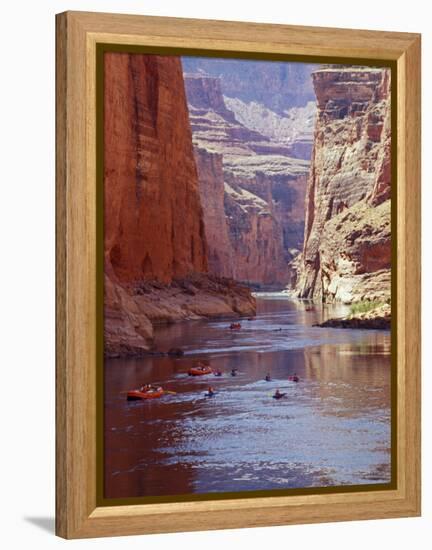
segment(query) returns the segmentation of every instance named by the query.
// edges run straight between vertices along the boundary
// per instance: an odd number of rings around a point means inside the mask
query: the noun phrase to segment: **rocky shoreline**
[[[163,284],[156,281],[147,281],[134,284],[120,284],[107,277],[105,281],[105,314],[104,351],[106,357],[136,356],[162,352],[154,349],[153,338],[154,326],[185,320],[192,320],[218,318],[233,318],[256,315],[256,302],[250,289],[230,279],[222,278],[207,274],[194,274],[188,277],[173,280],[170,284]]]
[[[341,328],[364,329],[391,329],[391,308],[389,304],[385,304],[367,312],[356,314],[341,318],[332,318],[316,325],[315,326],[327,328]]]

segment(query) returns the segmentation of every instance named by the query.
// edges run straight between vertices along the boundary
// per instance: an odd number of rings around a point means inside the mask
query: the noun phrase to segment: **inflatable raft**
[[[190,368],[188,372],[189,376],[198,376],[211,374],[213,372],[211,367],[209,366],[196,366],[198,367],[194,367]]]
[[[132,390],[127,393],[127,400],[134,400],[153,399],[162,397],[164,394],[163,388],[159,388],[155,389],[152,389],[144,391],[138,390]]]

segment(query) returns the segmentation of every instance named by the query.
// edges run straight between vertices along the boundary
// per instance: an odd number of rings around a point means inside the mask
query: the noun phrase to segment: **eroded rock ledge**
[[[233,280],[205,274],[194,274],[188,277],[174,280],[169,284],[163,284],[156,281],[147,281],[138,283],[122,284],[112,281],[109,277],[105,277],[105,317],[104,348],[106,357],[114,357],[145,354],[154,351],[153,338],[154,326],[184,320],[194,320],[204,318],[226,318],[255,315],[256,303],[250,289],[237,283]]]

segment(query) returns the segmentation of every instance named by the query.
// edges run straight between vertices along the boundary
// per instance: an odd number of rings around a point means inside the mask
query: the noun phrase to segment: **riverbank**
[[[368,311],[352,314],[346,317],[338,318],[331,318],[321,323],[318,323],[316,326],[327,328],[342,328],[365,329],[390,329],[391,325],[391,306],[388,304],[383,304]]]
[[[155,281],[150,281],[126,285],[122,285],[108,277],[105,278],[104,337],[104,353],[106,357],[138,356],[154,350],[154,326],[184,320],[213,319],[213,318],[251,316],[256,313],[256,301],[249,288],[230,279],[222,278],[206,274],[194,274],[187,278],[178,279],[169,284],[162,284]]]

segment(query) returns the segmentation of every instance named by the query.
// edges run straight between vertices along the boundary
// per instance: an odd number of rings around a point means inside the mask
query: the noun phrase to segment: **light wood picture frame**
[[[79,12],[66,12],[57,15],[56,22],[56,279],[56,534],[65,538],[77,538],[141,534],[415,516],[420,515],[420,120],[420,34],[325,28]],[[391,269],[396,281],[396,301],[392,305],[397,328],[395,361],[396,369],[395,399],[397,405],[394,425],[396,446],[395,486],[385,491],[316,492],[292,495],[101,506],[97,496],[100,477],[97,401],[101,390],[98,386],[97,364],[100,360],[101,316],[97,314],[103,303],[100,260],[96,243],[101,237],[97,211],[104,207],[97,192],[97,109],[98,97],[96,64],[99,44],[223,52],[229,54],[291,56],[309,60],[321,59],[385,61],[395,67],[397,105],[393,105],[396,126],[397,184],[395,199],[396,265]]]

